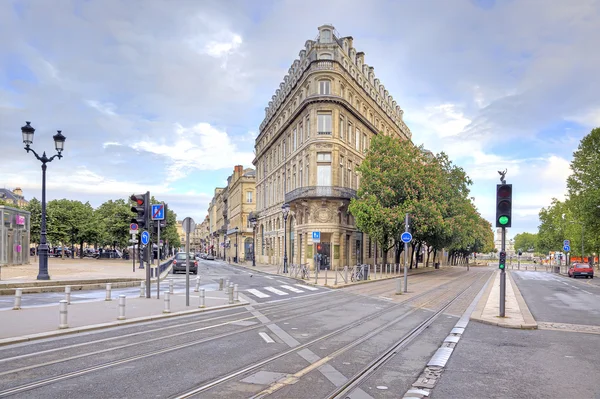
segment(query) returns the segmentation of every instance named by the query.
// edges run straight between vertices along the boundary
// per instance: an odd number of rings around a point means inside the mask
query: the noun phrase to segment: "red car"
[[[583,276],[587,278],[593,278],[593,273],[594,275],[593,269],[589,264],[583,263],[574,263],[572,267],[570,268],[568,272],[568,276],[574,278],[578,276]]]

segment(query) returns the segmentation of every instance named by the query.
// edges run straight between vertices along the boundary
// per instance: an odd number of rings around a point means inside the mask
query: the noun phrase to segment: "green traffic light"
[[[509,220],[510,219],[506,216],[500,216],[498,220],[499,224],[504,225],[508,224]]]
[[[504,269],[505,267],[505,265],[503,264],[499,264],[499,269]]]

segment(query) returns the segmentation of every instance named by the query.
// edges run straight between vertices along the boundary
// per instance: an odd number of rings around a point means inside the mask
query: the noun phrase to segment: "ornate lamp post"
[[[236,249],[235,256],[235,263],[239,263],[239,260],[238,255],[239,257],[238,248],[238,236],[239,228],[237,227],[235,227],[236,241],[235,245]]]
[[[57,157],[61,160],[66,138],[59,129],[53,137],[57,153],[49,158],[44,151],[41,157],[30,147],[33,141],[35,129],[31,126],[28,120],[25,125],[21,128],[24,146],[24,148],[29,154],[30,150],[42,164],[42,203],[41,226],[39,252],[39,270],[37,280],[49,280],[48,267],[48,247],[46,239],[46,172],[47,164]]]
[[[253,245],[252,262],[252,266],[255,267],[256,265],[255,260],[256,244],[255,246],[256,240],[256,233],[257,219],[255,215],[256,214],[251,214],[250,219],[251,224],[253,229]]]
[[[284,257],[283,262],[284,260],[284,266],[283,273],[288,273],[287,262],[287,218],[290,210],[290,206],[287,202],[282,205],[282,210],[284,221]]]

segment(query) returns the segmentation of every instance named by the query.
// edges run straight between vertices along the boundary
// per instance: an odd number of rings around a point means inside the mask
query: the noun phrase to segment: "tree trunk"
[[[84,256],[83,250],[84,240],[81,240],[80,243],[80,258],[83,258]]]
[[[433,253],[433,262],[435,265],[436,261],[437,253],[437,249],[434,248]]]
[[[420,241],[417,245],[417,248],[415,254],[415,269],[419,268],[418,267],[419,258],[419,254],[421,253],[422,244]]]
[[[428,267],[429,265],[430,253],[431,255],[432,249],[429,247],[428,246],[427,253],[426,261],[425,263],[425,267]]]

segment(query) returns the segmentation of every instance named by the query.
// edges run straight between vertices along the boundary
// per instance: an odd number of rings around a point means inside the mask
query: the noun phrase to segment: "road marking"
[[[281,288],[283,288],[296,293],[303,293],[304,291],[288,285],[281,285]]]
[[[271,280],[275,278],[274,277],[268,276],[263,276],[264,278],[271,279]]]
[[[271,296],[256,289],[249,289],[245,291],[253,295],[254,295],[259,298],[267,298]]]
[[[259,334],[263,339],[266,343],[273,343],[275,342],[267,333],[263,332],[259,332]]]
[[[281,296],[287,295],[289,294],[285,292],[277,289],[273,287],[264,287],[264,289]]]
[[[286,281],[276,280],[278,283],[283,284],[287,284],[287,282]]]
[[[310,286],[299,284],[295,284],[295,285],[304,289],[306,289],[312,291],[318,291],[318,288],[317,288]]]

